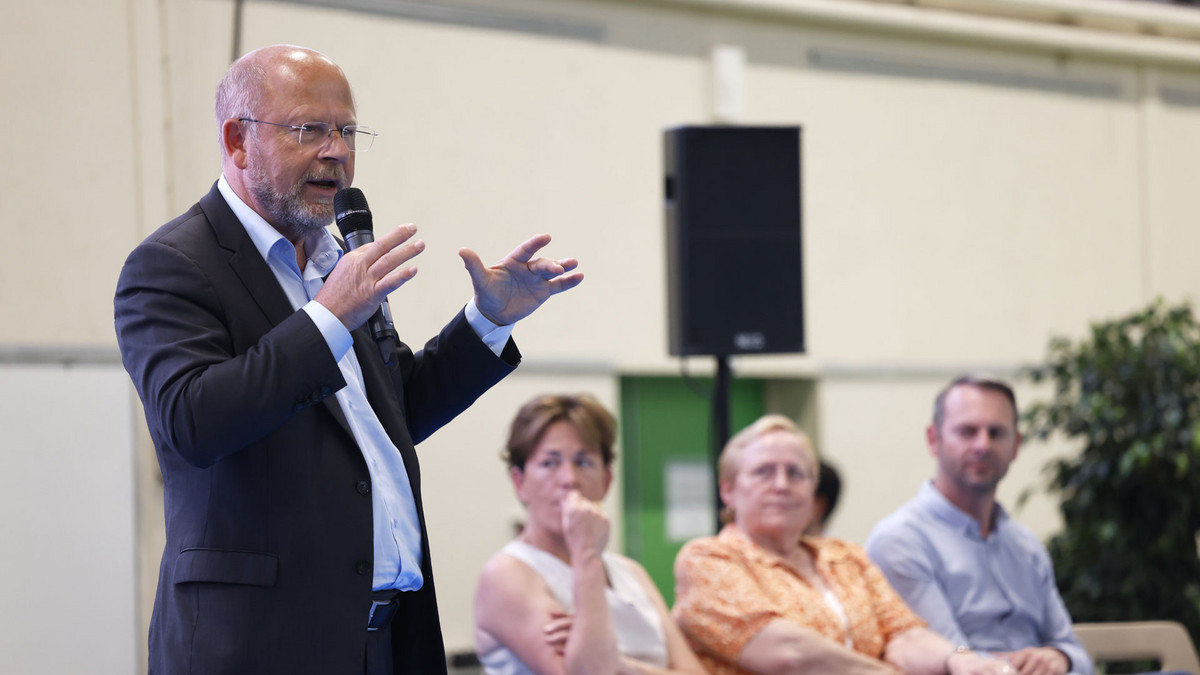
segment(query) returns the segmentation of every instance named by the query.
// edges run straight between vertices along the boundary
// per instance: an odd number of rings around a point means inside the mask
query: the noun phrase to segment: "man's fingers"
[[[384,252],[390,250],[403,243],[413,236],[417,230],[416,224],[411,223],[406,223],[390,230],[384,232],[375,242],[377,245],[381,245]]]
[[[1031,652],[1027,649],[1023,649],[1010,654],[1008,661],[1012,667],[1014,673],[1028,673],[1032,672]]]
[[[539,258],[526,263],[528,269],[534,274],[548,281],[553,279],[559,276],[570,272],[578,267],[578,261],[573,258],[558,260],[547,258]]]
[[[381,280],[400,267],[411,260],[425,250],[425,243],[421,240],[416,240],[405,242],[385,252],[369,266],[368,273]]]
[[[530,261],[539,250],[548,244],[552,240],[549,234],[540,234],[532,237],[515,248],[508,256],[508,258],[521,263],[526,263]]]
[[[551,259],[541,258],[525,263],[530,272],[544,280],[550,280],[563,273],[563,269],[558,262]]]
[[[573,288],[577,286],[583,281],[584,277],[583,273],[579,272],[569,274],[565,274],[554,279],[549,282],[551,296]]]
[[[481,258],[472,249],[465,247],[461,247],[458,252],[469,274],[473,281],[478,281],[485,271],[484,265]]]
[[[385,296],[398,289],[405,283],[410,280],[417,274],[418,270],[416,266],[407,266],[395,269],[376,283],[376,291],[383,291]]]
[[[361,256],[366,263],[367,267],[371,267],[381,259],[406,242],[416,233],[417,229],[414,224],[408,223],[387,231],[371,243],[360,247],[351,252],[354,255]]]

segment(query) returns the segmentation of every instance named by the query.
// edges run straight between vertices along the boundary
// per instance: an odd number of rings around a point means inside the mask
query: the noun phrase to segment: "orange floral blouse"
[[[717,536],[694,540],[685,545],[675,561],[676,593],[673,615],[692,647],[711,673],[746,673],[735,665],[739,654],[752,637],[777,618],[809,628],[843,645],[849,637],[855,650],[875,658],[882,658],[886,644],[895,636],[911,628],[926,626],[906,605],[859,546],[841,540],[821,537],[806,538],[802,541],[814,555],[816,567],[843,606],[849,622],[849,632],[840,616],[828,604],[821,593],[779,557],[754,543],[734,525],[726,525]]]

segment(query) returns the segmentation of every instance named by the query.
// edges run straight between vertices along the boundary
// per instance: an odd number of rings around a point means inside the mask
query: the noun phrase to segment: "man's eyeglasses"
[[[335,132],[339,132],[348,149],[353,152],[365,152],[369,150],[378,134],[368,127],[357,125],[349,125],[339,128],[324,122],[310,122],[299,125],[294,125],[270,122],[249,118],[239,118],[239,122],[247,122],[265,124],[289,129],[298,133],[298,141],[300,145],[321,144]]]

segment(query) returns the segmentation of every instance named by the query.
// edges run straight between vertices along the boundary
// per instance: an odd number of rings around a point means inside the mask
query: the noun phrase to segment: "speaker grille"
[[[669,345],[671,355],[725,355],[759,353],[795,353],[804,351],[802,280],[800,138],[800,127],[688,127],[669,129],[664,134],[668,273]]]

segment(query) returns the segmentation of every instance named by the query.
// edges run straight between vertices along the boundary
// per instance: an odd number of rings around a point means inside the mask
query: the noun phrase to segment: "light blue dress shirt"
[[[927,482],[914,498],[876,525],[866,543],[866,550],[907,604],[930,624],[930,628],[953,643],[988,652],[1009,651],[1038,646],[1054,647],[1068,656],[1074,675],[1093,675],[1093,664],[1073,632],[1072,622],[1056,587],[1051,559],[1045,547],[1029,529],[1013,520],[998,503],[995,509],[994,526],[986,540],[981,537],[979,524]]]
[[[352,348],[353,337],[336,316],[313,299],[341,257],[342,251],[329,231],[323,230],[305,240],[307,263],[304,270],[299,270],[293,245],[235,194],[223,174],[218,181],[218,188],[270,268],[294,309],[308,313],[325,339],[347,384],[335,395],[367,464],[371,479],[374,541],[373,589],[418,590],[423,584],[420,527],[411,485],[401,455],[389,438],[367,400],[360,366]],[[497,326],[481,315],[473,300],[466,307],[466,318],[474,330],[496,355],[501,353],[511,334],[512,326]]]

